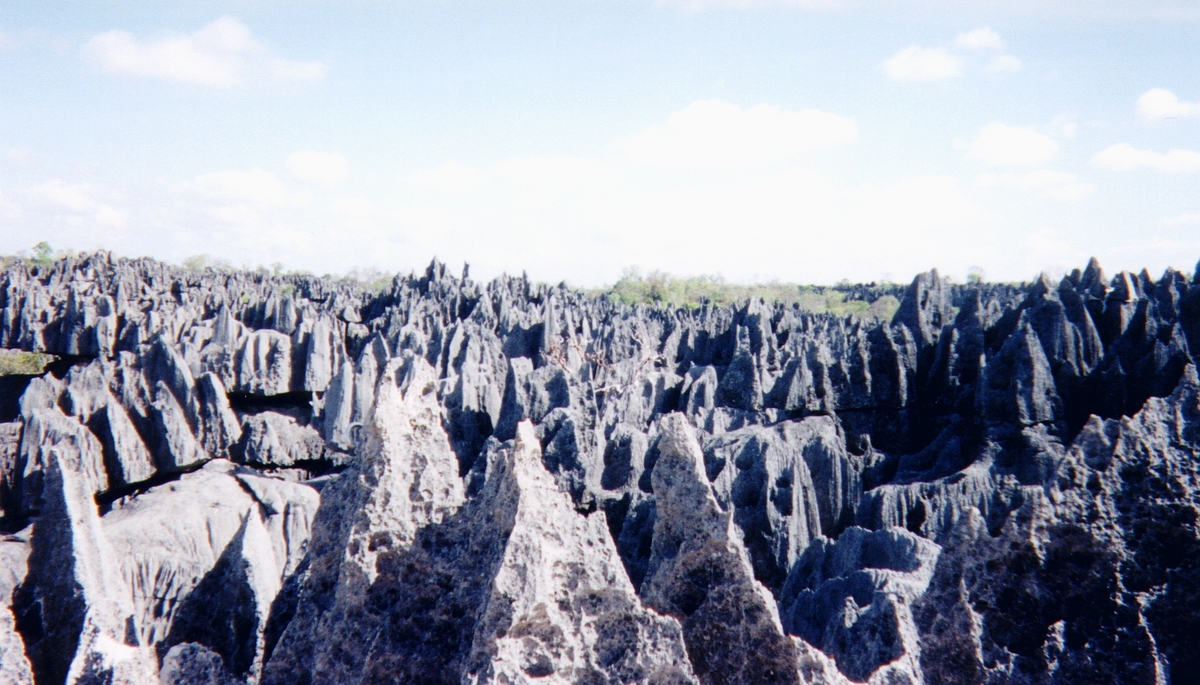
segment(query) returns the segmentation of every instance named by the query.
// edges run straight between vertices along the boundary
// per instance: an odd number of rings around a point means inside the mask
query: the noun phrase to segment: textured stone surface
[[[25,653],[24,643],[15,628],[15,623],[11,612],[8,606],[0,606],[0,681],[12,685],[34,685],[33,673]]]
[[[0,346],[61,355],[46,375],[9,380],[0,430],[0,505],[7,537],[0,540],[0,595],[11,596],[16,632],[0,630],[0,668],[21,669],[20,650],[40,682],[62,682],[81,674],[198,683],[427,682],[1200,683],[1194,636],[1200,632],[1199,386],[1194,351],[1200,343],[1200,279],[1177,272],[1105,275],[1095,261],[1057,282],[1043,276],[1023,285],[951,284],[930,271],[906,286],[848,286],[838,292],[852,300],[897,296],[902,304],[891,322],[841,318],[756,302],[685,309],[623,305],[516,277],[476,284],[436,263],[377,292],[309,276],[184,269],[96,252],[37,268],[17,260],[0,272]]]
[[[679,413],[663,418],[658,460],[653,471],[653,486],[657,507],[649,569],[640,593],[649,607],[680,619],[693,666],[702,683],[799,683],[794,643],[782,631],[774,600],[766,588],[753,579],[750,561],[731,516],[720,507],[704,474],[703,455],[690,427]]]
[[[161,655],[174,644],[188,641],[203,644],[229,660],[228,670],[242,676],[261,666],[262,634],[270,607],[284,580],[299,564],[305,552],[311,523],[318,506],[318,495],[312,488],[260,476],[222,460],[215,460],[171,483],[151,488],[103,517],[101,524],[123,578],[131,593],[141,643],[155,646]]]

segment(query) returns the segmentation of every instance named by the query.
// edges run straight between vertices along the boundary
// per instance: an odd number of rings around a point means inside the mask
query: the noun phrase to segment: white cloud
[[[1165,89],[1155,88],[1147,91],[1140,96],[1136,102],[1136,110],[1139,117],[1148,122],[1154,122],[1166,119],[1192,117],[1200,115],[1200,103],[1192,103],[1180,101],[1174,93]]]
[[[338,153],[329,153],[310,150],[302,150],[289,155],[286,161],[286,167],[289,173],[295,177],[310,182],[328,185],[334,185],[344,182],[348,173],[348,165],[344,156]]]
[[[39,217],[50,224],[68,228],[77,238],[94,234],[96,228],[121,229],[125,227],[129,216],[127,211],[116,206],[122,198],[103,191],[86,182],[70,183],[58,179],[54,179],[14,194],[8,198],[0,197],[0,208],[7,209],[8,218],[12,221],[19,221],[24,225],[30,217]]]
[[[976,160],[991,166],[1036,166],[1044,163],[1054,156],[1058,149],[1058,143],[1052,139],[1029,128],[1015,127],[994,122],[985,126],[974,140],[966,145],[966,158]]]
[[[92,211],[97,204],[91,197],[92,189],[90,183],[69,184],[58,179],[49,181],[31,189],[30,194],[33,198],[39,199],[64,209],[79,213]]]
[[[340,196],[333,199],[328,206],[331,212],[341,215],[354,218],[363,218],[375,216],[378,212],[376,205],[367,198],[360,196]]]
[[[272,55],[269,50],[253,37],[248,27],[236,18],[224,16],[190,34],[169,32],[155,38],[139,39],[129,32],[116,30],[96,35],[81,47],[83,56],[103,71],[114,74],[129,74],[213,87],[227,87],[245,84],[252,75],[264,75],[277,80],[318,80],[324,76],[325,66],[319,62],[292,62]]]
[[[954,40],[954,46],[961,48],[975,50],[991,49],[998,50],[1003,49],[1005,44],[997,32],[987,27],[958,34]]]
[[[791,111],[763,104],[747,109],[717,100],[697,102],[669,116],[666,123],[650,127],[615,143],[613,148],[632,163],[652,166],[687,166],[725,169],[778,163],[803,152],[853,141],[857,134],[856,124],[852,120],[815,109]]]
[[[173,186],[168,182],[128,186],[129,200],[99,185],[58,182],[14,191],[0,185],[0,222],[17,229],[0,232],[0,249],[28,249],[32,234],[60,248],[91,249],[98,241],[124,255],[150,254],[176,261],[203,251],[238,265],[277,262],[321,273],[371,265],[390,270],[421,269],[433,254],[455,266],[468,260],[477,279],[527,269],[535,279],[589,286],[613,281],[623,267],[636,263],[681,274],[722,273],[733,281],[775,278],[784,281],[827,283],[843,278],[873,280],[888,272],[898,281],[931,267],[960,274],[976,263],[1000,279],[1028,277],[1065,249],[1057,241],[1093,246],[1103,260],[1103,238],[1074,228],[1075,209],[1037,198],[1069,199],[1086,195],[1091,186],[1072,174],[1043,169],[1002,168],[966,183],[944,175],[887,176],[868,184],[842,180],[850,146],[826,148],[820,155],[803,156],[815,143],[803,137],[783,155],[761,150],[735,159],[741,166],[703,167],[679,166],[678,140],[693,141],[701,134],[679,132],[665,115],[655,125],[615,141],[600,154],[519,156],[476,164],[446,163],[371,186],[357,170],[342,186],[306,185],[281,168],[274,175],[261,169],[216,171]],[[790,130],[785,109],[765,108],[772,116],[754,120],[754,107],[733,107],[732,125],[697,127],[714,135],[758,125]],[[672,142],[652,165],[627,154],[623,145],[654,132]],[[702,163],[731,154],[724,143],[698,153]],[[1149,266],[1180,252],[1156,248]],[[1181,206],[1150,214],[1154,220],[1196,207]],[[854,129],[835,125],[843,143]],[[1191,224],[1176,232],[1190,235]]]
[[[1171,226],[1175,226],[1200,223],[1200,213],[1181,213],[1181,214],[1165,219],[1164,223]]]
[[[1140,168],[1147,168],[1169,173],[1188,173],[1200,170],[1200,152],[1180,149],[1173,149],[1165,153],[1137,149],[1124,142],[1109,147],[1093,156],[1092,162],[1099,167],[1115,171],[1129,171]]]
[[[962,59],[941,48],[925,48],[913,45],[898,52],[882,64],[882,69],[889,78],[900,81],[934,81],[960,76],[962,69]]]
[[[1067,114],[1060,114],[1053,118],[1049,124],[1049,129],[1061,138],[1074,138],[1077,133],[1078,127],[1074,116]]]
[[[537,190],[539,194],[561,192],[579,189],[592,190],[620,184],[620,174],[609,165],[595,160],[559,155],[513,157],[502,161],[492,167],[491,176],[500,182]]]
[[[1073,201],[1081,199],[1094,191],[1094,185],[1079,180],[1075,174],[1050,170],[1037,170],[1023,173],[1012,172],[980,174],[976,179],[976,186],[988,188],[1003,188],[1035,191],[1039,197],[1065,201]]]
[[[1024,67],[1020,59],[1010,54],[1004,54],[993,57],[989,62],[986,70],[992,73],[1010,73],[1019,71]]]
[[[844,7],[847,3],[843,0],[656,0],[656,4],[673,7],[689,12],[700,12],[717,9],[745,10],[758,8],[775,7],[791,7],[812,10],[829,10]]]
[[[415,172],[406,176],[404,180],[413,185],[425,189],[446,192],[462,192],[476,189],[489,184],[490,180],[483,171],[454,161],[450,161],[437,168]]]
[[[244,202],[257,204],[278,206],[295,204],[299,201],[291,195],[286,186],[270,173],[257,168],[248,171],[228,170],[203,174],[197,177],[192,185],[196,193],[210,200],[239,203]]]

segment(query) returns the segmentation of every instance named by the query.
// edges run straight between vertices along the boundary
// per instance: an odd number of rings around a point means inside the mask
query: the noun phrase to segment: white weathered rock
[[[332,378],[324,398],[324,437],[329,444],[338,449],[348,451],[355,447],[354,437],[351,433],[351,425],[355,407],[355,376],[353,366],[349,361],[344,361],[339,372]]]
[[[381,555],[411,547],[421,529],[453,514],[464,501],[463,485],[457,471],[457,461],[441,426],[434,371],[424,360],[410,355],[392,360],[381,374],[363,451],[351,468],[324,489],[305,578],[308,594],[301,596],[297,612],[275,651],[265,677],[265,682],[289,682],[291,674],[310,673],[314,682],[342,682],[360,677],[370,641],[379,629],[379,618],[363,610],[379,572],[376,562]],[[317,595],[324,607],[312,600]]]
[[[154,460],[126,411],[113,397],[103,408],[93,416],[90,424],[103,443],[105,454],[105,462],[108,478],[107,488],[112,488],[141,482],[150,478],[155,471]]]
[[[192,465],[206,461],[210,457],[196,438],[185,412],[177,400],[175,395],[163,381],[158,381],[154,394],[155,424],[160,439],[157,453],[159,470],[166,472],[178,471]]]
[[[157,670],[152,652],[139,643],[132,598],[117,569],[117,559],[104,534],[87,477],[77,471],[72,460],[53,450],[46,466],[43,494],[44,503],[32,533],[28,577],[15,595],[13,608],[19,624],[28,623],[27,633],[36,636],[25,648],[37,673],[48,682],[81,683],[103,682],[129,684],[153,682]]]
[[[19,495],[19,475],[21,436],[23,423],[20,421],[0,423],[0,519],[15,520],[19,517],[21,507]]]
[[[292,366],[291,356],[292,352],[291,338],[277,331],[269,330],[258,330],[247,335],[237,355],[237,389],[243,392],[260,395],[275,395],[289,392],[291,388]]]
[[[197,389],[199,409],[199,429],[202,445],[207,452],[215,457],[222,458],[228,457],[230,447],[239,441],[242,434],[242,427],[230,405],[224,384],[219,376],[211,372],[204,372],[197,380]]]
[[[626,574],[601,514],[581,515],[545,469],[533,426],[527,421],[519,424],[515,445],[504,454],[503,463],[490,464],[488,477],[508,480],[501,486],[515,502],[492,502],[497,512],[515,506],[511,529],[483,616],[474,633],[472,661],[489,661],[488,666],[464,679],[470,683],[523,683],[550,677],[551,682],[694,682],[678,622],[642,607]]]
[[[311,326],[311,331],[304,335],[305,342],[304,376],[302,390],[324,392],[333,376],[340,368],[345,355],[341,332],[329,318],[320,317]]]
[[[318,494],[310,487],[243,472],[225,460],[214,460],[195,472],[144,492],[104,517],[103,527],[119,559],[120,571],[131,592],[143,644],[159,644],[169,637],[178,611],[228,551],[234,558],[228,562],[235,567],[243,557],[253,559],[253,578],[260,579],[268,574],[261,569],[273,569],[274,581],[254,580],[255,593],[239,595],[235,586],[227,588],[229,594],[211,593],[208,600],[216,605],[246,602],[246,611],[265,613],[283,579],[299,564],[306,550],[311,523],[319,502]],[[229,548],[237,538],[241,547]],[[274,592],[261,589],[274,586]]]
[[[16,630],[13,616],[7,604],[2,604],[0,608],[0,681],[9,685],[34,685],[33,673],[25,653],[24,642]]]
[[[102,447],[93,434],[77,421],[65,415],[56,408],[44,409],[33,409],[27,416],[22,438],[19,459],[21,477],[20,486],[20,499],[23,512],[39,512],[42,505],[44,475],[55,453],[76,477],[82,490],[87,492],[89,498],[107,485],[108,479],[104,468]]]
[[[217,654],[225,668],[236,677],[257,683],[262,668],[264,656],[264,632],[272,605],[281,587],[280,572],[276,565],[270,537],[261,522],[257,512],[249,511],[244,519],[241,528],[222,552],[216,564],[185,598],[175,616],[166,639],[158,645],[160,652],[177,644],[200,644]]]

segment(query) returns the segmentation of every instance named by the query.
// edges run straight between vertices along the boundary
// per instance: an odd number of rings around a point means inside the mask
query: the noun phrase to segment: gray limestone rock
[[[232,675],[226,667],[222,657],[203,645],[192,643],[181,643],[172,647],[163,658],[158,677],[160,685],[243,685],[243,681]]]
[[[381,617],[365,611],[380,572],[377,559],[382,555],[413,546],[420,528],[440,521],[457,510],[464,500],[463,484],[458,475],[457,462],[441,425],[433,369],[422,359],[408,355],[392,360],[381,374],[363,452],[352,467],[324,489],[306,567],[302,572],[302,587],[294,617],[274,649],[263,682],[292,682],[303,674],[313,682],[339,682],[363,677],[371,638],[380,630]]]
[[[104,460],[108,478],[107,487],[112,488],[138,483],[148,480],[155,472],[155,464],[150,453],[125,409],[113,397],[103,407],[93,415],[89,422],[89,428],[102,441]]]
[[[51,462],[56,458],[64,462],[81,491],[89,498],[104,487],[108,482],[101,445],[94,435],[78,422],[54,408],[30,410],[23,432],[20,451],[18,457],[20,502],[23,513],[36,513],[41,511],[43,504],[43,480]]]
[[[53,449],[44,468],[43,503],[32,532],[28,574],[16,593],[13,604],[17,629],[25,637],[26,651],[40,683],[150,683],[156,672],[153,655],[139,643],[132,599],[117,569],[117,558],[107,542],[91,495],[95,487],[70,458]]]
[[[235,365],[237,370],[237,390],[258,395],[275,395],[291,391],[292,369],[292,347],[291,338],[277,331],[269,330],[258,330],[248,334],[237,354]]]
[[[202,682],[262,679],[278,683],[511,678],[541,682],[617,673],[628,682],[688,681],[647,666],[674,647],[659,619],[677,621],[694,676],[702,682],[782,679],[827,683],[868,682],[1193,683],[1200,550],[1195,350],[1200,348],[1200,277],[1177,272],[1104,274],[1095,261],[1055,282],[1043,275],[1026,284],[953,284],[930,271],[909,285],[840,285],[823,291],[854,303],[895,296],[901,305],[891,321],[823,314],[761,301],[682,308],[636,305],[507,276],[479,284],[436,263],[374,292],[334,279],[225,270],[190,270],[99,252],[39,266],[15,259],[0,269],[0,346],[59,355],[47,374],[3,379],[0,424],[0,504],[6,533],[58,526],[42,517],[43,480],[54,459],[76,474],[74,512],[99,505],[105,539],[74,548],[108,547],[132,599],[137,649],[155,648],[165,679]],[[888,549],[941,549],[923,594],[886,590],[901,571],[858,553],[886,537]],[[25,575],[23,537],[0,538],[6,586],[21,582],[61,609],[73,595],[41,560]],[[518,425],[533,423],[521,454],[538,453],[544,473],[507,470]],[[101,664],[112,630],[86,632],[79,663]],[[542,584],[536,548],[562,550],[584,585],[550,564]],[[821,576],[795,570],[826,553],[851,560]],[[620,659],[602,641],[642,630]],[[84,633],[76,612],[54,610],[75,628],[51,627],[56,635]],[[536,502],[541,519],[522,518],[522,502]],[[46,659],[29,662],[41,683]],[[641,663],[636,678],[615,663]],[[505,617],[510,597],[523,618]],[[628,599],[621,573],[640,596]]]
[[[228,458],[230,447],[240,440],[242,433],[242,428],[236,415],[231,408],[225,387],[220,377],[212,372],[204,372],[197,381],[199,412],[199,431],[203,448],[209,454],[219,458]]]
[[[819,537],[793,566],[781,595],[782,618],[786,629],[833,657],[840,671],[854,682],[922,683],[923,679],[918,660],[920,654],[919,639],[912,617],[912,605],[925,595],[941,548],[937,544],[898,528],[888,528],[871,532],[855,527],[846,529],[835,541]]]
[[[659,455],[652,474],[657,510],[649,568],[640,593],[647,606],[680,620],[694,671],[701,683],[799,683],[795,645],[782,631],[773,596],[754,579],[749,558],[730,514],[720,507],[706,478],[702,451],[682,413],[664,417],[658,444]]]
[[[642,607],[621,564],[615,546],[600,514],[581,515],[543,466],[538,441],[529,422],[520,423],[515,443],[500,462],[490,464],[489,477],[506,481],[498,488],[516,501],[491,503],[498,514],[511,506],[512,522],[499,567],[493,575],[491,591],[474,632],[470,663],[488,663],[467,676],[465,682],[519,682],[550,676],[560,682],[694,683],[679,624]]]
[[[116,556],[120,573],[131,594],[141,643],[158,647],[184,641],[224,641],[217,652],[228,658],[236,651],[261,659],[262,647],[253,630],[234,649],[227,635],[201,637],[184,629],[185,637],[170,640],[179,613],[200,600],[191,597],[197,587],[204,586],[203,610],[262,614],[262,623],[281,584],[300,563],[306,551],[312,522],[318,506],[318,494],[310,487],[255,475],[223,460],[215,460],[173,482],[150,488],[104,516],[101,524]]]
[[[33,672],[26,657],[24,643],[16,629],[12,614],[7,605],[2,605],[0,609],[0,681],[12,685],[34,685]]]
[[[247,416],[245,420],[241,460],[248,464],[285,467],[292,466],[299,462],[319,461],[325,457],[325,443],[320,434],[310,426],[300,425],[293,416],[268,411]]]
[[[0,604],[9,605],[14,591],[24,580],[27,574],[29,550],[29,537],[30,531],[28,528],[15,534],[0,537]]]
[[[154,394],[154,426],[159,437],[159,441],[156,452],[158,469],[167,472],[177,471],[208,460],[209,456],[194,435],[186,414],[174,395],[163,381],[159,381]]]
[[[20,517],[20,499],[18,493],[18,473],[22,426],[21,421],[14,421],[0,424],[0,520],[9,521]]]

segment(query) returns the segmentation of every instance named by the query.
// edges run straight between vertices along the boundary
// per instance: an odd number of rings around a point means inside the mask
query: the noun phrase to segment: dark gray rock
[[[888,667],[881,676],[889,683],[921,683],[919,638],[911,614],[911,606],[925,595],[940,551],[939,545],[896,527],[871,532],[854,526],[845,530],[834,542],[822,537],[813,542],[792,567],[781,596],[782,617],[785,628],[833,657],[841,671],[854,682],[866,682],[883,667]]]
[[[701,683],[799,683],[795,645],[782,631],[774,601],[767,589],[754,579],[750,561],[730,516],[720,508],[704,473],[703,453],[683,415],[676,413],[663,418],[658,445],[659,454],[652,476],[657,509],[649,567],[640,594],[649,607],[680,620],[693,668]]]
[[[123,580],[134,594],[140,644],[161,646],[158,656],[201,682],[252,676],[262,664],[273,682],[290,682],[373,639],[378,650],[345,667],[371,681],[393,668],[450,679],[584,668],[550,649],[552,629],[505,643],[503,605],[489,594],[504,565],[511,510],[498,504],[499,470],[522,421],[530,420],[543,467],[578,518],[603,520],[631,586],[679,620],[696,677],[711,680],[726,665],[741,678],[760,665],[807,682],[1034,682],[1041,683],[1192,682],[1196,543],[1194,351],[1200,343],[1200,280],[1177,272],[1105,275],[1095,260],[1056,283],[1043,276],[1023,285],[952,284],[930,271],[908,285],[837,286],[848,300],[901,299],[891,322],[821,315],[759,301],[693,308],[630,306],[509,276],[478,284],[435,263],[374,293],[329,278],[180,268],[96,252],[36,267],[17,259],[0,272],[0,346],[60,354],[51,374],[11,384],[22,394],[0,435],[0,500],[8,533],[41,519],[43,480],[52,458],[64,460],[103,512]],[[942,550],[924,594],[905,595],[853,580],[882,570],[861,559],[832,574],[786,582],[806,554],[854,547],[860,534],[940,546]],[[386,450],[409,466],[385,468],[370,440],[387,370],[397,388],[420,376],[419,429]],[[689,478],[710,494],[676,501],[662,475],[674,469],[661,419],[678,411],[694,433],[703,459]],[[252,593],[247,547],[232,544],[252,508],[269,537],[280,588],[266,617],[267,593]],[[555,625],[579,656],[596,646],[573,622],[598,620],[580,592],[562,589],[565,605],[525,612],[529,625]],[[705,541],[684,579],[673,573],[662,539]],[[308,548],[305,495],[322,489],[322,523]],[[212,621],[193,610],[170,650],[163,641],[182,605],[213,608]],[[192,594],[220,560],[226,594]],[[596,603],[647,627],[640,609],[622,599]],[[693,612],[689,593],[666,596],[664,586],[707,590]],[[231,624],[253,626],[244,639],[229,640]],[[337,680],[341,667],[322,666],[316,679]],[[578,521],[556,512],[564,536]],[[282,482],[315,477],[311,488]]]

